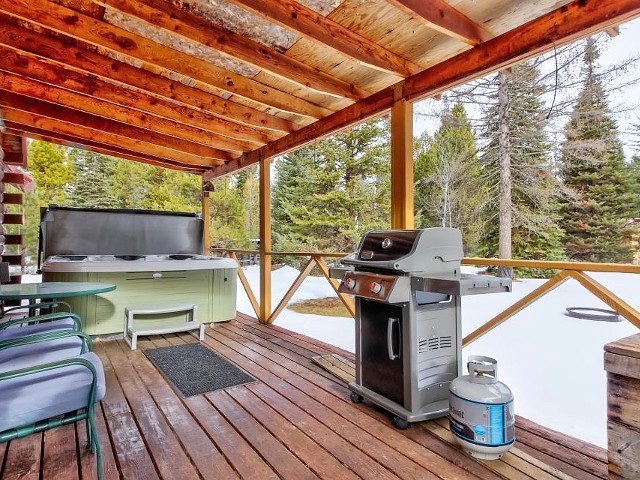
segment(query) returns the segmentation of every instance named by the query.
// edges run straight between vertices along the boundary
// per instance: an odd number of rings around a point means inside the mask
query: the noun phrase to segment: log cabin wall
[[[620,480],[637,480],[640,476],[640,418],[640,333],[605,345],[604,364],[607,372],[608,392],[607,398],[608,404],[608,444],[609,478]]]

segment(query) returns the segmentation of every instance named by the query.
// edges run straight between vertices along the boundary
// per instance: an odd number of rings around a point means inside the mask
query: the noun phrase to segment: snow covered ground
[[[514,393],[517,413],[535,422],[606,448],[606,378],[603,366],[603,347],[606,343],[638,332],[636,328],[626,321],[616,323],[598,322],[576,319],[564,315],[565,309],[572,306],[608,308],[604,304],[574,281],[570,280],[463,350],[463,356],[478,354],[491,356],[498,360],[499,378],[511,387]],[[285,308],[276,321],[277,325],[321,340],[353,352],[355,339],[354,322],[351,318],[331,317],[301,314]],[[540,285],[545,280],[524,280],[514,283],[513,293],[463,297],[463,334],[467,334]],[[636,308],[640,310],[640,278],[631,274],[606,274],[592,273],[591,276]],[[292,302],[308,299],[336,296],[324,277],[308,277],[292,298]],[[273,271],[272,280],[273,306],[277,305],[299,273],[289,266]],[[240,283],[238,281],[238,310],[246,314],[255,315]],[[255,293],[259,290],[259,270],[256,265],[244,270]]]

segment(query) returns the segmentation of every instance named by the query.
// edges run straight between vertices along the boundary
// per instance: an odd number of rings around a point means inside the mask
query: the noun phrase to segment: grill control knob
[[[347,288],[351,290],[355,289],[356,285],[356,280],[352,278],[348,278],[344,280],[344,283]]]
[[[379,294],[382,290],[382,285],[376,282],[372,282],[370,285],[370,290],[375,294]]]

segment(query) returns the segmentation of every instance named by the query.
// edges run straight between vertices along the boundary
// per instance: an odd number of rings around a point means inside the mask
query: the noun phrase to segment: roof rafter
[[[110,146],[105,146],[88,139],[70,135],[49,132],[36,127],[24,125],[8,121],[6,122],[7,128],[7,132],[26,137],[47,142],[61,145],[72,148],[79,148],[94,152],[161,167],[190,172],[193,173],[200,173],[204,171],[205,167],[201,166],[196,167],[181,163],[135,152],[120,147]]]
[[[53,125],[62,124],[91,130],[97,139],[103,133],[111,145],[121,145],[115,140],[125,143],[148,146],[149,153],[157,156],[176,160],[191,164],[212,166],[224,164],[224,160],[235,157],[228,152],[219,151],[205,147],[207,152],[216,154],[205,156],[178,149],[185,141],[141,129],[93,115],[88,114],[9,92],[0,89],[0,102],[5,118],[18,122],[17,117],[26,120],[26,124],[47,128],[41,125]],[[48,123],[45,119],[53,121]],[[135,150],[143,152],[146,150]]]
[[[0,71],[0,89],[27,96],[74,110],[88,113],[136,127],[199,145],[210,148],[241,153],[255,149],[257,145],[217,135],[171,120],[146,114],[142,112],[103,101],[95,98],[52,86],[10,73]],[[196,147],[190,148],[188,143],[186,150],[196,154],[202,155],[207,149]],[[0,48],[0,59],[2,53]]]
[[[206,181],[225,175],[257,163],[262,159],[271,158],[308,144],[316,139],[325,137],[356,124],[384,113],[399,99],[415,101],[438,94],[479,77],[544,53],[571,42],[640,16],[640,0],[576,0],[530,21],[503,34],[382,90],[325,118],[203,174]]]
[[[390,3],[429,26],[445,34],[459,39],[471,45],[477,45],[492,38],[492,35],[481,26],[471,20],[461,12],[450,5],[444,0],[388,0]]]
[[[216,24],[177,6],[167,0],[95,0],[99,3],[191,40],[207,47],[214,49],[305,87],[327,94],[356,100],[366,97],[369,93],[365,90],[328,74],[284,54]]]
[[[176,101],[191,108],[249,126],[287,132],[293,131],[295,127],[292,122],[223,98],[148,71],[85,49],[4,21],[0,21],[0,43],[18,51],[32,54],[76,70],[84,74],[88,73],[148,92],[156,96]]]
[[[91,79],[79,73],[58,67],[33,57],[18,53],[0,45],[0,69],[5,71],[1,78],[2,88],[26,95],[31,95],[42,100],[58,103],[73,108],[163,133],[224,150],[241,151],[249,151],[276,138],[261,132],[252,130],[184,107],[95,79]],[[13,75],[8,72],[22,76]]]
[[[348,29],[308,7],[294,0],[228,0],[268,20],[311,40],[315,41],[334,49],[365,65],[405,77],[416,73],[422,69],[419,65],[407,60],[370,40]]]
[[[131,151],[153,156],[158,158],[176,161],[187,165],[212,167],[224,164],[221,160],[205,158],[190,154],[176,151],[175,150],[138,140],[113,134],[82,125],[69,123],[56,119],[11,108],[3,107],[4,118],[8,121],[29,127],[36,127],[55,134],[63,134],[90,139],[105,146],[126,148]]]
[[[140,61],[184,75],[216,89],[246,98],[282,111],[317,118],[325,116],[330,110],[227,70],[182,52],[170,48],[140,36],[47,0],[1,0],[0,5],[0,12],[43,26],[62,34],[106,49]]]
[[[158,146],[207,159],[208,158],[226,161],[238,156],[231,153],[167,135],[103,117],[87,113],[64,106],[32,98],[6,90],[0,89],[0,105],[58,120],[67,123],[79,125],[121,136],[136,140],[141,140]]]

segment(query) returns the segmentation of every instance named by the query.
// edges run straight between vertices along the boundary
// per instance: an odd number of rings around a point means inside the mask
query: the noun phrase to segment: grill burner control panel
[[[393,291],[395,285],[401,278],[393,275],[383,275],[375,273],[358,272],[352,271],[345,274],[340,285],[339,292],[382,301],[389,301],[391,292]]]

